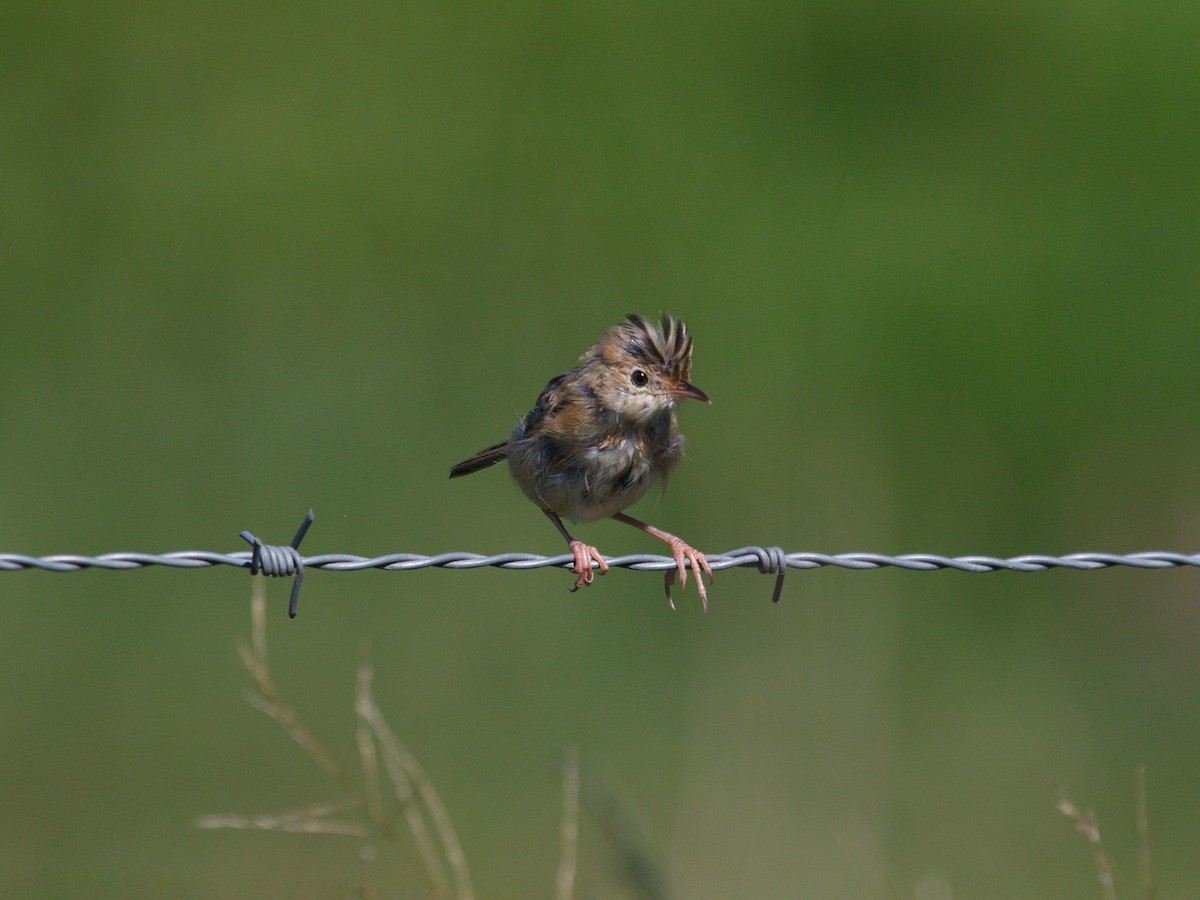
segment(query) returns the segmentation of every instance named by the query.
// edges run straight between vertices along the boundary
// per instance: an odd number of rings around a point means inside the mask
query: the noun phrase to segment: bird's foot
[[[704,554],[696,550],[679,538],[672,536],[669,541],[679,576],[681,588],[686,588],[687,575],[686,560],[696,577],[696,583],[704,610],[707,611],[707,597],[702,574],[708,574],[711,583],[713,579],[713,573]],[[674,579],[675,571],[668,569],[666,585],[667,600],[673,610],[675,606],[671,594],[671,585]]]
[[[593,559],[602,575],[608,571],[608,565],[597,549],[578,540],[571,540],[569,545],[575,559],[575,563],[572,570],[578,576],[572,591],[576,591],[581,587],[590,585],[594,579],[593,566]]]

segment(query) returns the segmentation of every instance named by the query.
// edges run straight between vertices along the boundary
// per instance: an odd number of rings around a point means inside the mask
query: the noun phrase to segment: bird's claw
[[[713,573],[704,554],[696,550],[682,540],[675,538],[670,543],[677,570],[667,570],[666,574],[665,589],[669,605],[674,611],[675,607],[671,592],[671,587],[674,581],[676,571],[678,571],[681,588],[686,588],[687,574],[685,559],[695,574],[697,586],[704,610],[707,611],[707,597],[702,575],[707,573],[711,584],[713,580]]]
[[[569,545],[575,560],[572,570],[578,576],[572,591],[576,591],[580,588],[591,584],[594,579],[593,564],[593,559],[602,575],[608,571],[608,565],[597,549],[578,540],[572,540]]]

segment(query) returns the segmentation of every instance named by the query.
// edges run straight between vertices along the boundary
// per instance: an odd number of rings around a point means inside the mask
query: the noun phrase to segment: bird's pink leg
[[[582,542],[572,537],[563,524],[559,516],[550,510],[543,509],[544,513],[554,524],[567,541],[575,559],[573,570],[578,577],[572,592],[591,584],[594,578],[592,563],[593,559],[598,566],[601,574],[605,574],[608,569],[608,565],[597,549]]]
[[[681,587],[685,587],[687,575],[684,561],[687,560],[696,576],[697,587],[705,610],[707,610],[707,598],[701,572],[706,573],[712,582],[713,573],[704,554],[694,549],[680,538],[623,513],[618,513],[613,516],[615,520],[631,525],[669,544],[677,566]],[[674,609],[668,581],[668,600]]]

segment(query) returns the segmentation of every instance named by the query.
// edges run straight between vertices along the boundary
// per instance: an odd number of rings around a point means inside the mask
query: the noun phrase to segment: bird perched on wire
[[[639,315],[629,315],[626,321],[611,327],[580,358],[582,364],[549,381],[532,410],[515,427],[508,438],[451,467],[450,478],[469,474],[506,460],[517,484],[557,527],[574,553],[575,590],[593,582],[593,561],[602,575],[609,567],[597,549],[573,537],[562,522],[563,516],[579,523],[611,517],[665,541],[670,546],[682,585],[686,585],[685,560],[695,575],[700,596],[706,609],[707,598],[701,572],[713,575],[705,556],[677,537],[625,514],[624,510],[643,497],[655,482],[663,481],[682,458],[684,445],[675,410],[680,400],[691,398],[711,403],[706,394],[690,383],[693,342],[684,323],[663,314],[658,328]]]

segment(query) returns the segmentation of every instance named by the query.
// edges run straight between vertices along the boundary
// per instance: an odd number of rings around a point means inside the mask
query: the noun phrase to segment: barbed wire
[[[867,552],[831,554],[808,552],[785,553],[778,548],[752,546],[706,556],[713,571],[739,567],[754,567],[778,550],[787,569],[812,569],[827,567],[860,570],[894,567],[915,571],[954,570],[971,573],[1000,572],[1038,572],[1059,568],[1087,571],[1123,566],[1144,569],[1200,567],[1200,556],[1162,551],[1129,554],[1077,553],[1062,556],[1032,555],[1004,558],[974,555],[953,558],[931,554],[891,555]],[[405,571],[425,568],[470,569],[489,567],[520,570],[550,567],[572,568],[573,554],[546,556],[523,552],[507,552],[488,555],[462,551],[453,551],[434,555],[395,553],[374,557],[345,554],[323,554],[298,558],[305,568],[347,572],[374,569]],[[87,569],[128,570],[154,566],[178,568],[202,568],[224,565],[250,569],[254,553],[243,551],[225,553],[198,550],[161,553],[115,552],[94,556],[63,554],[38,557],[0,552],[0,572],[33,569],[54,572],[72,572]],[[677,568],[673,557],[645,554],[604,557],[610,567],[644,571],[663,571]],[[763,574],[778,574],[773,567]]]
[[[551,567],[570,569],[574,564],[574,554],[543,555],[521,552],[490,554],[456,551],[437,554],[394,553],[373,557],[334,553],[302,557],[297,549],[314,518],[310,509],[290,546],[265,545],[246,530],[241,534],[255,549],[225,553],[206,551],[177,551],[158,554],[139,552],[114,552],[93,556],[70,554],[40,556],[0,553],[0,571],[38,570],[53,572],[74,572],[89,568],[120,571],[156,566],[191,569],[227,565],[270,576],[295,576],[289,611],[294,618],[304,569],[344,572],[369,570],[406,571],[433,567],[456,570],[492,567],[517,571]],[[1200,555],[1165,551],[1151,551],[1128,554],[1085,552],[1060,555],[1031,554],[1005,558],[981,555],[951,557],[925,553],[893,555],[868,552],[829,554],[810,552],[785,552],[779,547],[749,546],[706,556],[712,571],[748,566],[777,577],[772,600],[779,603],[786,570],[831,567],[853,570],[871,570],[892,567],[913,571],[953,570],[967,573],[1010,572],[1040,572],[1055,568],[1084,571],[1121,567],[1150,570],[1200,566]],[[666,572],[668,592],[677,564],[673,557],[651,554],[630,554],[604,558],[610,568]]]

